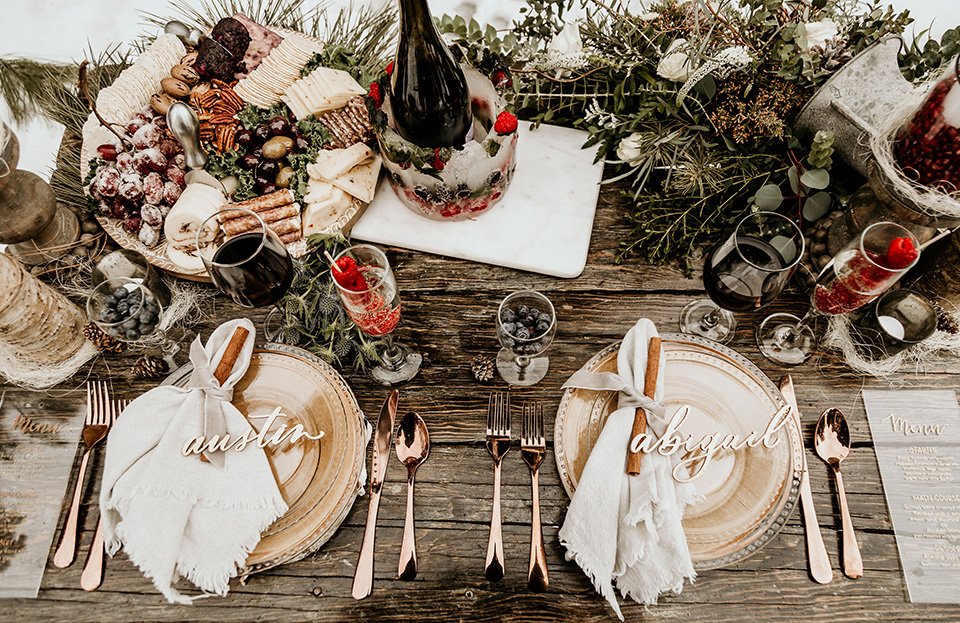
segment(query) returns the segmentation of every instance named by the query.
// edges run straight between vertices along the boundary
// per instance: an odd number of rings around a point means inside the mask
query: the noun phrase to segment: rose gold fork
[[[545,592],[549,586],[541,522],[538,483],[538,470],[546,452],[543,417],[543,406],[541,401],[523,403],[522,410],[521,447],[522,458],[530,469],[532,484],[532,525],[530,559],[528,575],[528,587],[535,592]]]
[[[97,526],[86,564],[81,576],[81,587],[87,591],[93,591],[102,584],[103,574],[104,544],[103,542],[102,525],[103,519],[101,514],[98,520]],[[114,424],[122,411],[129,405],[130,400],[119,400],[111,402],[110,427]]]
[[[61,541],[53,559],[55,566],[62,568],[69,566],[75,558],[77,534],[77,525],[80,502],[86,467],[93,447],[106,436],[109,420],[108,393],[106,381],[87,382],[87,412],[82,437],[86,450],[81,461],[69,514],[61,536]]]
[[[504,562],[500,502],[501,466],[503,458],[510,448],[510,400],[508,392],[491,392],[488,411],[486,446],[495,463],[495,474],[493,508],[485,571],[486,577],[492,581],[499,581],[504,576]]]

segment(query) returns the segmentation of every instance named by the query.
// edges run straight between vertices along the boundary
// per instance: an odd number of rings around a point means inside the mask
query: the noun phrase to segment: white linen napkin
[[[647,414],[648,434],[662,435],[669,421],[662,406],[664,355],[661,349],[660,372],[653,401],[642,394],[650,339],[658,334],[653,322],[642,318],[626,334],[618,353],[618,374],[576,372],[563,386],[620,391],[618,408],[607,420],[581,475],[559,535],[561,542],[567,549],[566,558],[575,560],[622,621],[623,617],[613,588],[614,582],[621,594],[645,605],[654,605],[663,591],[681,592],[685,579],[693,580],[695,575],[681,521],[685,507],[698,499],[693,485],[677,483],[672,476],[673,458],[655,453],[643,454],[640,475],[630,476],[625,472],[636,407],[643,406]]]
[[[195,367],[189,387],[160,386],[136,398],[110,430],[100,500],[106,551],[112,557],[120,547],[171,603],[189,604],[197,597],[184,596],[172,586],[182,575],[206,593],[225,596],[230,582],[260,539],[262,531],[287,510],[264,450],[252,442],[242,451],[222,452],[223,466],[201,460],[198,455],[182,456],[185,441],[205,434],[205,413],[222,414],[226,433],[235,439],[251,429],[247,420],[230,402],[233,388],[246,372],[253,349],[255,328],[248,319],[227,322],[216,329],[204,347],[198,337],[191,348],[191,360]],[[212,375],[234,332],[241,325],[250,331],[237,361],[222,388]]]

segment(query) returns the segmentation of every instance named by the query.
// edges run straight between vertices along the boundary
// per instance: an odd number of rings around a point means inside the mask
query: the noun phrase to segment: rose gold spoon
[[[839,465],[848,455],[850,448],[850,437],[848,425],[841,411],[833,408],[824,411],[817,424],[815,431],[815,448],[817,453],[834,471],[840,505],[842,521],[843,547],[843,573],[853,579],[860,578],[863,574],[863,563],[850,516]]]
[[[409,412],[400,420],[395,440],[396,453],[399,460],[406,466],[408,473],[407,504],[398,573],[402,580],[413,580],[417,574],[416,545],[415,541],[413,508],[414,476],[418,466],[428,458],[430,443],[427,427],[421,416],[415,412]]]

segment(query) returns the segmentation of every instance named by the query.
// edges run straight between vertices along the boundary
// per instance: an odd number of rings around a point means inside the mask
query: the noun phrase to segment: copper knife
[[[823,541],[813,503],[806,458],[805,448],[801,454],[801,475],[800,490],[801,506],[806,538],[806,545],[809,571],[813,579],[818,583],[825,584],[829,583],[833,577],[832,568]],[[781,379],[779,389],[790,408],[798,428],[802,432],[800,414],[796,398],[792,377],[788,374]]]
[[[391,441],[399,394],[398,390],[393,390],[385,401],[381,409],[375,435],[371,469],[369,509],[359,558],[352,587],[352,596],[358,600],[368,597],[372,590],[374,566],[374,542],[377,517],[381,492],[391,447]]]

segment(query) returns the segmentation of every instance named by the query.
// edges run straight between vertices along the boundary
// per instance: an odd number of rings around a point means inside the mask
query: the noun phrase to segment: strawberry
[[[494,127],[495,132],[499,134],[509,134],[517,130],[518,124],[517,119],[511,112],[503,111],[498,116],[495,122]]]
[[[374,82],[370,84],[369,90],[368,97],[372,99],[376,107],[379,108],[382,106],[383,102],[383,95],[382,95],[379,83]]]
[[[886,266],[891,269],[899,270],[909,267],[917,258],[919,254],[910,237],[899,237],[894,239],[890,242],[886,256]]]

